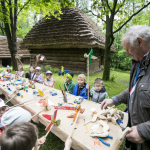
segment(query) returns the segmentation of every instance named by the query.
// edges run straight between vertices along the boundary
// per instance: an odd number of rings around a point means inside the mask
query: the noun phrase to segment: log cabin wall
[[[38,63],[39,66],[44,65],[51,65],[52,68],[57,68],[61,69],[61,65],[62,67],[63,65],[65,70],[70,70],[75,73],[86,73],[87,71],[87,61],[85,57],[84,59],[84,54],[87,53],[87,55],[90,51],[90,49],[46,49],[48,50],[45,49],[41,50],[31,50],[30,52],[32,55],[30,60],[31,60],[30,64],[34,66],[35,66],[35,55],[36,55],[40,54],[45,56],[46,58],[46,60],[40,63]],[[97,60],[92,60],[92,63],[90,67],[90,74],[95,72],[100,71],[100,59],[95,59]],[[96,49],[93,54],[99,58],[100,58],[102,53],[102,49]]]

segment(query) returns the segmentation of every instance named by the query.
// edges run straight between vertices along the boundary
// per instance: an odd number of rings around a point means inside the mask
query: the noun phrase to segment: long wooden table
[[[84,125],[84,118],[86,122],[92,119],[91,113],[90,109],[95,107],[98,112],[102,111],[100,108],[100,104],[87,100],[84,100],[81,104],[81,108],[85,108],[85,112],[82,114],[80,114],[76,124],[76,128],[73,133],[72,137],[73,145],[72,143],[72,148],[76,150],[115,150],[119,149],[120,146],[122,142],[123,141],[118,139],[122,131],[120,126],[119,125],[115,125],[110,122],[108,123],[110,127],[109,135],[114,137],[112,138],[114,139],[105,139],[103,140],[109,143],[110,143],[110,147],[105,145],[101,142],[100,145],[96,144],[96,139],[89,136],[89,132],[88,134],[86,127]],[[57,119],[61,119],[61,123],[60,126],[55,126],[52,128],[52,132],[62,140],[65,142],[67,138],[70,133],[73,126],[72,127],[73,119],[71,118],[66,118],[68,117],[66,116],[75,111],[71,110],[63,110],[59,109],[57,115]],[[33,115],[41,110],[43,107],[36,104],[38,102],[39,98],[38,97],[30,93],[33,93],[33,89],[29,88],[28,92],[21,90],[20,92],[23,97],[19,96],[14,97],[11,101],[14,105],[30,100],[32,101],[36,99],[35,103],[22,107],[29,111]],[[63,98],[59,98],[60,95],[62,95],[61,91],[56,89],[54,89],[38,83],[35,83],[35,85],[36,89],[40,89],[41,90],[46,89],[45,92],[48,92],[54,90],[57,92],[57,96],[52,96],[48,93],[48,99],[54,103],[59,102],[63,102]],[[40,113],[35,117],[32,120],[38,123],[39,121],[45,126],[49,125],[49,121],[42,116],[42,114],[46,114],[53,115],[54,113],[54,108],[50,109],[52,110],[45,110]],[[12,92],[5,86],[2,85],[6,85],[11,82],[7,81],[0,83],[0,90],[8,99],[12,98],[7,96],[14,92],[15,86],[11,85],[9,87],[12,91]],[[67,98],[69,103],[73,103],[74,99],[77,97],[71,94],[67,94]],[[125,128],[128,120],[128,116],[125,112],[125,116],[123,121]],[[90,133],[92,132],[91,127],[95,124],[90,122],[87,126]]]

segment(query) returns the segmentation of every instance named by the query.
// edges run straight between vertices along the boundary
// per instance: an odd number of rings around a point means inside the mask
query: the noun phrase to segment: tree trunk
[[[110,40],[115,40],[111,38],[113,37],[111,30],[111,26],[109,16],[106,16],[106,34],[105,49],[105,54],[104,65],[103,80],[109,80],[110,74],[110,69],[111,55],[110,49],[112,44],[110,43],[114,43]]]
[[[18,69],[17,64],[17,60],[15,58],[15,53],[17,52],[16,41],[17,40],[13,40],[11,32],[13,27],[12,23],[11,25],[11,27],[12,27],[10,31],[10,26],[8,22],[8,18],[6,17],[9,17],[5,14],[7,14],[7,10],[5,4],[5,0],[2,0],[1,2],[4,18],[4,22],[5,30],[7,38],[8,46],[11,56],[11,60],[13,68],[13,70],[17,71]],[[9,16],[11,21],[12,22],[12,15]],[[14,36],[14,38],[16,34],[15,32]],[[12,11],[12,9],[9,10]],[[11,6],[11,3],[10,4]],[[15,27],[16,29],[16,26]]]

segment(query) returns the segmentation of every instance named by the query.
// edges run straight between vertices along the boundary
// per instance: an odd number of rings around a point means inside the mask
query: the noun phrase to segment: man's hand
[[[104,110],[102,109],[107,109],[107,106],[114,105],[114,101],[111,99],[105,99],[101,104],[101,109]]]
[[[133,126],[132,128],[131,126],[131,130],[126,136],[126,138],[130,141],[134,143],[143,143],[144,141],[139,135],[137,130],[137,126]]]

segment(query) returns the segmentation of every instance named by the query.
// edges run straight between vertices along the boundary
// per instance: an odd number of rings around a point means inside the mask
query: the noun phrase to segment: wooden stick
[[[62,77],[64,81],[64,83],[66,87],[68,93],[69,93],[68,88],[66,84],[63,76]]]
[[[23,68],[23,65],[19,57],[18,58],[18,59],[20,63],[22,66]]]
[[[22,106],[34,103],[37,101],[35,100],[29,103],[26,102],[29,102],[31,100],[25,102],[18,104],[17,104],[11,107],[12,108],[19,106]],[[26,103],[27,103],[27,104],[23,104]]]
[[[73,127],[68,138],[71,138],[75,125],[77,121],[78,117],[80,113],[79,111],[76,118],[76,119],[73,125]]]
[[[5,102],[5,104],[6,104],[13,99],[16,95],[14,95],[14,96]]]
[[[45,137],[47,137],[51,130],[54,125],[55,124],[53,124],[50,129],[45,135]],[[39,144],[38,149],[39,150],[39,148],[43,146],[44,144],[40,145]]]
[[[89,86],[89,55],[87,58],[87,72],[88,84]],[[88,89],[88,101],[89,99],[89,87]]]
[[[33,118],[38,114],[45,109],[45,107],[42,109],[37,113],[30,118],[32,119]]]

